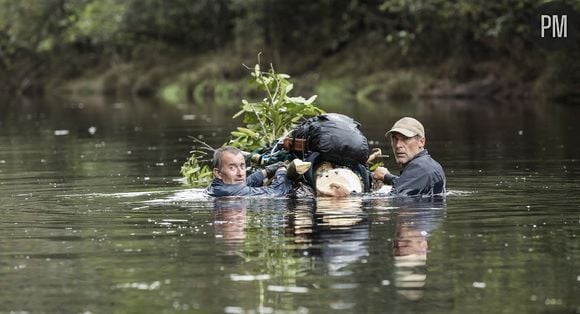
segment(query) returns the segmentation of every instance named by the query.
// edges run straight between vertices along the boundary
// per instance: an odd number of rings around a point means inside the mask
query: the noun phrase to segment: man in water
[[[292,188],[292,182],[286,177],[286,169],[282,163],[273,164],[266,167],[262,170],[255,172],[246,178],[246,169],[245,158],[242,152],[237,148],[230,146],[225,146],[216,150],[213,157],[213,171],[214,179],[206,191],[209,195],[218,197],[223,196],[258,196],[262,195],[279,196],[285,196]],[[263,186],[264,178],[273,179],[272,183],[268,186]]]
[[[427,196],[440,195],[444,196],[446,191],[446,178],[443,169],[439,163],[432,159],[425,147],[426,139],[423,125],[416,119],[409,117],[404,117],[397,121],[389,131],[384,135],[390,140],[392,148],[396,161],[402,168],[400,176],[393,175],[386,167],[378,167],[372,174],[373,179],[379,180],[389,185],[392,185],[392,189],[389,193],[396,196]]]

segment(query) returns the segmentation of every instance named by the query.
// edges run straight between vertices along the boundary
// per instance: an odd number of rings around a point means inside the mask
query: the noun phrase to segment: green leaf
[[[232,116],[233,120],[234,119],[238,117],[242,114],[245,113],[245,110],[241,110]]]
[[[241,132],[237,131],[233,131],[232,130],[231,135],[239,138],[243,138],[247,136],[247,135]]]
[[[254,73],[255,77],[260,77],[260,65],[258,64],[256,64],[254,68]]]
[[[257,136],[256,132],[253,131],[247,128],[239,127],[238,126],[237,130],[246,135],[250,137],[256,138]]]
[[[304,97],[300,96],[296,97],[287,97],[287,101],[292,102],[298,104],[302,104],[306,103],[306,99]]]
[[[304,104],[307,105],[311,105],[316,100],[317,96],[318,95],[314,95],[312,96],[307,100],[306,100]]]

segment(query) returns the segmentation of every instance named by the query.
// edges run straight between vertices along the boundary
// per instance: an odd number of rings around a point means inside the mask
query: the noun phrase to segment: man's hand
[[[285,163],[283,162],[278,162],[273,164],[272,164],[265,167],[264,169],[266,173],[266,177],[269,179],[273,177],[278,169],[282,167],[285,167]]]
[[[330,195],[326,195],[326,196],[337,197],[345,197],[349,195],[350,195],[350,191],[344,186],[340,184],[336,183],[332,183],[331,182],[330,187],[332,190]]]
[[[385,175],[390,173],[387,168],[383,167],[378,167],[373,171],[372,176],[372,178],[376,180],[383,181]]]

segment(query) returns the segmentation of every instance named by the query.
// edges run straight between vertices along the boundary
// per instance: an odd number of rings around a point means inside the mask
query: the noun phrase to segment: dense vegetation
[[[246,127],[239,127],[231,132],[232,138],[225,145],[231,145],[239,148],[243,151],[250,152],[270,147],[280,138],[287,134],[304,118],[324,113],[324,111],[316,106],[316,95],[312,96],[307,99],[301,96],[293,97],[289,94],[295,86],[289,81],[290,76],[282,73],[276,73],[272,66],[266,72],[257,63],[251,71],[252,82],[256,89],[264,94],[262,101],[250,102],[244,98],[241,102],[241,110],[235,114],[233,118],[242,116]],[[195,144],[190,157],[181,168],[181,172],[190,186],[207,186],[212,177],[211,169],[206,161],[213,153],[214,149],[203,141],[193,138]]]
[[[472,96],[514,98],[535,95],[572,101],[578,98],[578,93],[571,85],[580,79],[580,63],[574,55],[578,48],[578,41],[566,49],[551,51],[540,49],[535,42],[536,33],[532,26],[536,8],[543,1],[527,0],[470,1],[418,0],[323,0],[319,1],[231,0],[129,0],[125,1],[107,0],[0,0],[0,83],[4,92],[29,93],[46,93],[82,78],[91,77],[96,84],[91,89],[108,93],[151,94],[174,81],[184,82],[186,97],[193,97],[195,86],[209,78],[236,82],[244,76],[243,63],[253,64],[260,50],[267,62],[272,60],[277,68],[318,84],[325,80],[340,80],[340,88],[381,95]],[[578,11],[580,4],[576,1],[568,1]]]

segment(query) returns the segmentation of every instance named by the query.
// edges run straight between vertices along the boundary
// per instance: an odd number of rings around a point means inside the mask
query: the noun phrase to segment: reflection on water
[[[441,224],[444,217],[445,208],[445,204],[444,200],[435,200],[433,201],[411,201],[405,202],[397,201],[400,204],[395,215],[395,227],[396,233],[393,242],[393,249],[395,272],[394,277],[395,285],[399,294],[410,300],[419,300],[423,295],[423,291],[427,278],[427,263],[429,247],[428,244],[428,238],[437,227]]]
[[[227,249],[225,254],[234,254],[238,251],[238,255],[243,245],[243,241],[246,237],[247,209],[247,199],[241,198],[219,198],[215,200],[215,206],[214,213],[215,217],[214,224],[215,236],[218,242],[221,242]]]
[[[190,151],[189,135],[201,136],[213,145],[221,145],[229,134],[233,109],[188,104],[169,106],[151,102],[103,101],[59,101],[51,103],[8,100],[0,109],[0,308],[0,312],[95,313],[195,312],[228,313],[364,313],[579,312],[580,245],[578,241],[580,198],[580,148],[574,135],[580,132],[580,108],[523,104],[500,105],[459,103],[359,104],[334,110],[354,116],[371,142],[389,152],[383,133],[400,115],[415,115],[427,128],[429,152],[445,167],[449,190],[446,202],[398,202],[379,193],[344,199],[209,198],[201,189],[185,189],[177,172]],[[386,166],[396,169],[391,159]]]
[[[310,209],[315,211],[314,219],[313,223],[315,226],[311,235],[312,241],[319,244],[320,248],[319,254],[324,262],[330,276],[343,276],[350,275],[353,273],[348,269],[350,265],[369,255],[368,254],[369,227],[366,215],[362,208],[362,200],[358,198],[345,198],[341,199],[327,198],[319,198],[315,205],[316,206]]]

